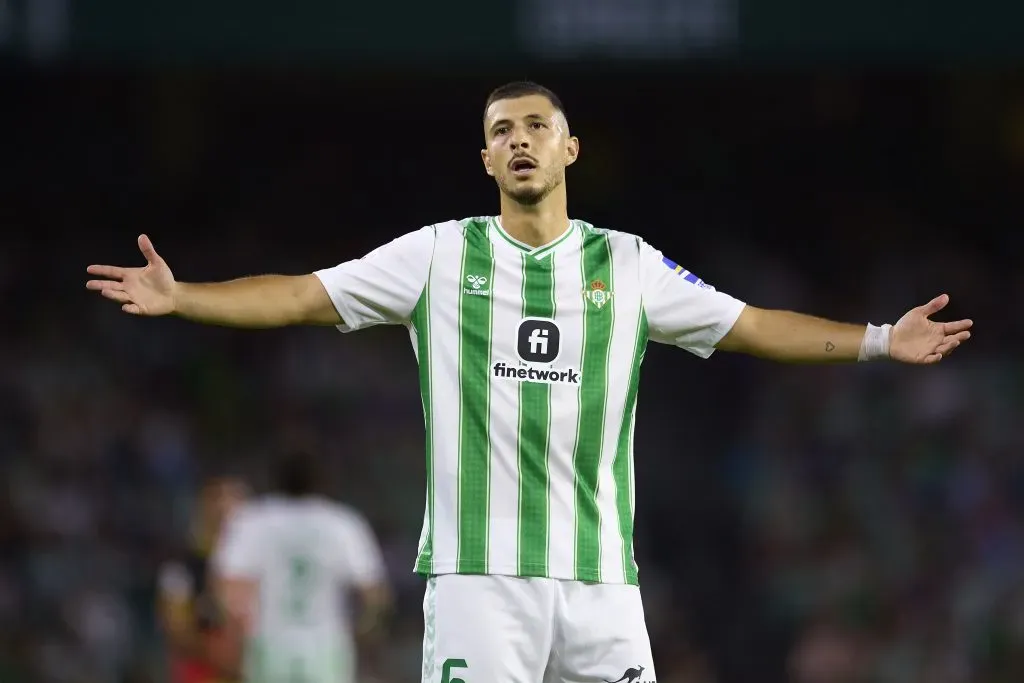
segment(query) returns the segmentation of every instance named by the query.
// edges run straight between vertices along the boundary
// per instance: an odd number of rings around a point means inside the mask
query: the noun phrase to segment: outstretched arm
[[[944,294],[923,305],[910,310],[894,325],[858,325],[836,322],[794,312],[753,307],[715,289],[644,242],[638,240],[645,311],[648,320],[651,340],[684,348],[705,359],[717,349],[742,353],[781,362],[798,363],[851,362],[861,360],[891,359],[907,363],[928,364],[938,362],[971,337],[972,321],[938,322],[929,319],[948,305],[949,297]]]
[[[945,323],[929,320],[930,316],[942,310],[949,302],[948,295],[940,295],[927,304],[910,310],[894,326],[884,325],[879,327],[841,323],[789,311],[771,310],[746,306],[731,329],[716,345],[718,349],[743,353],[780,362],[801,363],[848,362],[889,358],[907,363],[928,364],[938,362],[970,337],[971,319]]]
[[[406,324],[423,291],[429,272],[436,232],[432,225],[396,238],[364,256],[304,276],[262,275],[223,282],[199,284],[177,282],[167,264],[157,253],[148,237],[141,235],[137,243],[146,261],[145,267],[89,266],[88,272],[97,278],[87,281],[87,287],[120,304],[125,313],[148,316],[174,315],[201,323],[244,328],[269,328],[296,325],[336,325],[344,332],[379,324]]]
[[[336,325],[342,323],[341,318],[319,279],[312,274],[294,276],[280,275],[262,275],[215,283],[176,283],[173,314],[195,322],[233,327],[256,328],[271,328],[295,325]]]
[[[200,323],[245,328],[269,328],[303,324],[314,325],[335,325],[341,323],[341,318],[319,278],[312,274],[295,276],[265,275],[222,282],[198,284],[177,282],[166,262],[158,255],[149,238],[143,235],[138,238],[139,247],[148,264],[143,267],[123,267],[104,265],[90,265],[86,272],[98,278],[87,281],[87,287],[120,304],[126,313],[147,316],[174,315]]]

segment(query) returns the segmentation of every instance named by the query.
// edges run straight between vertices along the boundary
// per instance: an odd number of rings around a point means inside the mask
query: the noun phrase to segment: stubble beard
[[[498,180],[499,187],[504,194],[519,204],[526,206],[535,206],[544,200],[561,182],[561,173],[551,173],[545,177],[542,184],[522,187],[516,187],[511,183],[502,180]]]

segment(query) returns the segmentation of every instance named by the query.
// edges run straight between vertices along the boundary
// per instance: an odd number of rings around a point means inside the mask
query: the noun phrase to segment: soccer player
[[[248,488],[240,481],[226,476],[208,479],[202,486],[197,504],[190,546],[184,555],[164,563],[160,569],[157,585],[157,611],[167,644],[172,683],[218,683],[228,678],[220,664],[226,638],[222,616],[209,582],[209,556],[229,516],[245,499]]]
[[[918,364],[936,363],[968,339],[971,320],[946,323],[929,320],[949,302],[945,294],[903,315],[895,325],[844,324],[796,313],[754,307],[713,288],[636,235],[596,227],[567,215],[566,170],[581,152],[557,95],[534,83],[514,83],[497,88],[485,102],[483,168],[498,183],[500,215],[439,222],[409,233],[360,258],[307,275],[268,275],[207,284],[177,282],[147,236],[139,236],[145,267],[90,266],[88,287],[121,304],[129,315],[174,315],[198,322],[239,327],[274,327],[299,324],[336,325],[344,333],[384,323],[407,327],[417,357],[426,429],[427,504],[415,570],[427,577],[423,683],[623,680],[642,683],[655,680],[633,555],[633,433],[640,367],[648,341],[677,346],[705,359],[718,349],[787,362],[824,363],[886,359]]]
[[[230,631],[245,638],[242,679],[249,683],[271,683],[293,681],[305,683],[354,683],[356,674],[356,636],[374,629],[391,600],[381,552],[368,524],[358,512],[318,494],[321,478],[310,454],[303,452],[286,455],[276,466],[274,492],[244,507],[228,524],[213,557],[216,592],[233,626]],[[349,601],[355,597],[360,619],[355,632],[349,622]]]

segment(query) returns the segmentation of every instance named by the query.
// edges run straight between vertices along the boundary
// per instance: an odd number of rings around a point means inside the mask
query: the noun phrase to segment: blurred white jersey
[[[317,496],[300,499],[269,496],[247,505],[233,518],[219,542],[214,558],[214,569],[220,577],[253,579],[259,582],[256,622],[246,646],[245,680],[252,682],[336,683],[353,680],[355,672],[354,649],[346,599],[350,589],[384,582],[384,570],[380,548],[367,522],[356,510]]]

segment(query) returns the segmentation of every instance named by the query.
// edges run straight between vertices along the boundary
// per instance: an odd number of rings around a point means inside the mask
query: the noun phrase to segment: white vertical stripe
[[[434,554],[436,572],[453,571],[457,553],[458,509],[459,398],[459,340],[458,329],[459,299],[462,292],[460,276],[464,242],[461,231],[445,230],[439,232],[434,254],[434,266],[431,270],[429,313],[429,322],[431,337],[431,378],[434,449]]]
[[[518,429],[519,383],[506,378],[493,376],[494,363],[503,363],[507,366],[516,367],[517,361],[515,353],[517,326],[521,319],[523,281],[520,251],[498,236],[494,242],[495,268],[491,289],[493,302],[492,353],[490,400],[490,436],[493,448],[490,472],[489,533],[488,563],[491,573],[513,573],[517,572],[518,544],[519,478],[518,469]]]
[[[574,569],[575,500],[573,454],[579,416],[579,385],[555,384],[551,388],[552,413],[551,418],[551,441],[549,451],[549,574],[556,576],[572,576]],[[582,230],[577,226],[575,233],[567,238],[573,244],[564,244],[548,257],[554,259],[556,308],[556,320],[562,335],[560,356],[557,362],[558,368],[571,368],[578,372],[582,363],[584,284],[580,265],[582,242]]]

